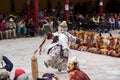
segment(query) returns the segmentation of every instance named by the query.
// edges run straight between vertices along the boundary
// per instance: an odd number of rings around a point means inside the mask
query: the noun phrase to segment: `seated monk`
[[[108,52],[107,47],[107,43],[104,42],[104,38],[101,34],[101,33],[98,34],[100,35],[96,37],[96,46],[97,50],[96,53],[101,54],[107,54]]]
[[[70,49],[74,49],[75,45],[75,42],[72,40],[71,39],[68,43],[68,44],[70,48]],[[74,30],[72,30],[69,32],[70,34],[75,36],[76,35],[76,31]]]
[[[69,32],[70,34],[75,36],[75,30],[72,30]]]
[[[73,49],[77,50],[78,48],[79,39],[78,41],[77,39],[77,44],[75,41],[71,40],[70,41],[72,42],[69,42],[70,48]],[[79,32],[78,31],[74,31],[74,37],[75,35],[78,39]]]
[[[95,53],[97,49],[95,45],[95,37],[96,33],[95,32],[91,32],[90,37],[88,40],[87,48],[88,46],[87,51],[90,52]]]
[[[83,33],[82,31],[80,38],[81,36],[80,43],[80,47],[79,45],[78,50],[85,51],[87,50],[87,45],[86,47],[87,41],[86,43],[87,39],[86,41],[87,34],[88,33],[84,31]]]
[[[120,46],[120,38],[118,37],[117,36],[116,41],[117,39],[115,47],[115,51],[119,51],[118,50]]]
[[[75,45],[74,46],[76,50],[79,50],[79,48],[82,44],[80,43],[83,42],[82,34],[83,32],[84,31],[80,30],[76,32],[76,36],[78,39]]]
[[[111,56],[116,57],[120,57],[120,38],[117,38],[116,47],[115,45],[115,50],[110,50],[108,54]]]
[[[100,49],[104,48],[104,38],[101,34],[100,32],[98,37],[97,35],[96,38],[96,42],[95,46],[96,44],[96,48]]]
[[[95,39],[95,37],[94,37],[96,33],[94,32],[88,32],[87,39],[86,37],[87,42],[86,40],[88,49],[91,47],[95,47],[94,43]]]
[[[108,39],[108,43],[107,48],[109,50],[108,55],[111,56],[115,55],[116,53],[115,49],[116,43],[116,38],[112,36],[111,32],[110,35],[107,39]]]
[[[80,43],[80,41],[79,38],[75,44],[74,47],[75,45],[74,49],[77,50],[78,50],[79,45]],[[76,37],[78,38],[79,34],[80,31],[76,31]]]
[[[82,46],[82,42],[83,42],[83,37],[85,37],[83,36],[83,31],[81,30],[79,32],[77,37],[78,38],[78,43],[76,45],[79,48],[77,50],[80,50],[80,46]],[[82,37],[83,36],[83,37]]]
[[[110,35],[111,36],[107,38],[109,42],[108,43],[108,48],[107,46],[108,50],[114,50],[115,48],[116,42],[116,38],[112,36],[111,32]]]

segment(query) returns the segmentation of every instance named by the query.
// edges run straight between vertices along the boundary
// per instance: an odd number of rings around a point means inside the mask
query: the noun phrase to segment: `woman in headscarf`
[[[28,74],[26,74],[25,70],[20,68],[17,68],[15,71],[14,75],[14,79],[12,80],[30,80],[28,76]]]

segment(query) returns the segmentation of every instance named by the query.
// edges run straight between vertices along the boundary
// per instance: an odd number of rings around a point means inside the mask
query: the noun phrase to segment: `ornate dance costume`
[[[52,68],[60,70],[59,71],[63,70],[67,70],[67,64],[69,56],[70,50],[68,44],[69,41],[71,40],[76,41],[76,37],[75,37],[69,33],[67,31],[67,26],[65,21],[64,21],[59,25],[58,30],[60,31],[53,33],[52,34],[53,40],[52,44],[49,45],[48,52],[47,51],[48,56],[46,58],[44,62],[47,68],[48,67],[50,66]],[[50,38],[48,33],[47,37]]]

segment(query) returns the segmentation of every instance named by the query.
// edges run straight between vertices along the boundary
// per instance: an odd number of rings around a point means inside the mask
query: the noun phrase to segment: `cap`
[[[13,18],[10,18],[9,21],[12,22],[14,21]]]
[[[15,70],[15,76],[16,78],[23,74],[25,74],[25,71],[23,69],[19,69],[19,68]]]

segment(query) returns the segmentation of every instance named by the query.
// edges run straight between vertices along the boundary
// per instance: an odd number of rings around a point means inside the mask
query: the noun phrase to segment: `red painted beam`
[[[102,16],[103,14],[103,0],[99,0],[99,15]]]
[[[35,24],[37,31],[38,29],[38,0],[34,0],[34,17],[33,21],[34,19],[34,24]]]
[[[65,8],[64,13],[66,22],[67,21],[69,20],[69,0],[64,0]]]

